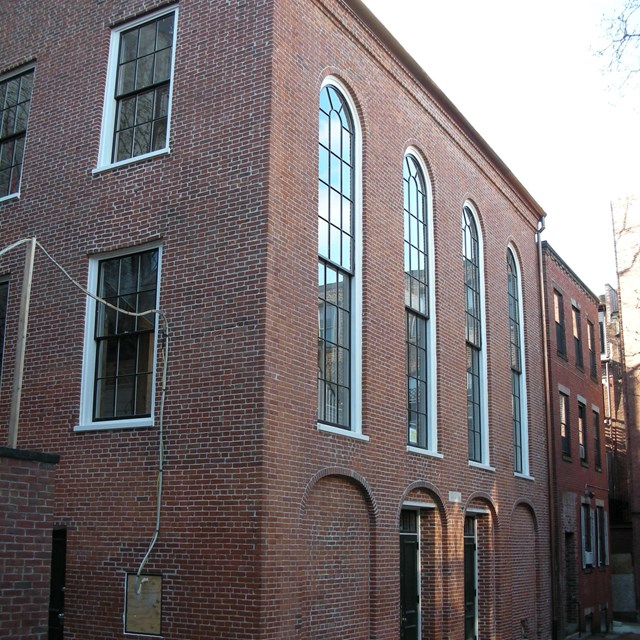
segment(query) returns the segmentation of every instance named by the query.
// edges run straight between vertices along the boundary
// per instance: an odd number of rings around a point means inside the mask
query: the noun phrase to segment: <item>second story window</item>
[[[554,317],[556,333],[556,346],[558,355],[566,356],[566,343],[565,322],[563,300],[563,296],[558,291],[554,290]]]
[[[466,309],[465,318],[467,379],[467,416],[469,461],[486,463],[488,447],[484,410],[483,348],[482,326],[480,238],[475,215],[469,206],[465,205],[463,209],[462,227],[463,235],[463,254],[465,305]]]
[[[319,322],[318,345],[318,422],[328,427],[357,432],[359,428],[358,401],[355,394],[359,384],[359,311],[357,239],[356,200],[356,128],[353,115],[344,92],[337,84],[327,82],[321,91],[319,105],[318,248],[318,308]]]
[[[580,460],[584,463],[587,463],[587,432],[586,409],[584,402],[579,400],[578,405],[578,436]]]
[[[428,253],[429,242],[428,225],[428,203],[424,173],[417,158],[412,154],[406,154],[404,161],[403,177],[404,191],[404,263],[406,339],[407,387],[408,417],[408,445],[429,449],[434,449],[434,439],[429,422],[429,387],[435,383],[429,379],[430,353],[430,308],[429,299],[430,295]]]
[[[572,308],[572,318],[573,332],[575,355],[576,366],[582,369],[584,365],[583,360],[582,338],[581,319],[581,315],[580,310],[574,306]]]
[[[590,370],[590,374],[592,378],[596,378],[597,374],[596,354],[595,347],[595,329],[594,325],[590,320],[587,323],[588,332],[587,336],[588,340],[589,366]]]
[[[562,454],[565,456],[571,456],[571,440],[570,433],[569,410],[569,396],[562,392],[559,392],[559,416],[560,428],[561,446]]]
[[[19,194],[22,171],[23,160],[33,84],[34,69],[30,68],[22,72],[5,77],[0,77],[0,199]]]
[[[104,109],[99,168],[168,150],[173,67],[176,31],[175,27],[177,10],[173,8],[138,20],[113,31]]]
[[[596,470],[600,471],[602,467],[601,444],[601,433],[599,413],[595,408],[592,411],[593,426],[594,432],[594,463]]]

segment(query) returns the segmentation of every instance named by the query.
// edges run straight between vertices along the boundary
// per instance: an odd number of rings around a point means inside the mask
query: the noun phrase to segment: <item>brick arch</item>
[[[506,624],[510,622],[510,627],[506,631],[510,637],[525,637],[532,638],[536,636],[542,617],[542,605],[543,601],[541,567],[543,562],[540,545],[538,518],[534,507],[528,499],[520,499],[514,505],[510,516],[508,538],[505,542],[508,551],[509,565],[511,570],[510,591],[510,605],[511,616],[507,616]]]
[[[427,637],[444,637],[449,621],[446,616],[447,604],[454,597],[449,580],[445,580],[445,576],[451,575],[451,568],[455,566],[456,558],[450,543],[450,523],[445,504],[437,488],[427,481],[414,481],[405,489],[397,509],[398,530],[400,513],[405,502],[432,502],[436,507],[420,510],[420,537],[421,607],[422,628]]]
[[[298,561],[300,572],[296,597],[298,604],[298,617],[296,621],[296,637],[301,639],[332,640],[339,637],[366,640],[371,636],[371,627],[375,605],[375,561],[377,506],[368,483],[356,472],[347,468],[332,467],[319,470],[307,483],[301,502],[297,540],[299,552]]]

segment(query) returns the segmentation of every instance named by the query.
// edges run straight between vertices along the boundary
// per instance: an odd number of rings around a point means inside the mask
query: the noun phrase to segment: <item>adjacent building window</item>
[[[105,98],[99,166],[106,166],[168,150],[168,146],[177,9],[173,8],[143,18],[113,31]]]
[[[8,299],[9,281],[2,281],[0,284],[0,372],[1,374],[4,351],[5,331]]]
[[[556,343],[558,355],[566,356],[566,339],[564,314],[563,297],[558,291],[554,290],[554,314],[556,333]]]
[[[592,378],[596,378],[597,374],[596,356],[595,345],[595,330],[594,325],[591,321],[587,321],[588,335],[588,346],[589,360],[590,374]]]
[[[356,146],[357,126],[344,90],[336,82],[328,81],[321,91],[319,106],[318,252],[318,306],[319,322],[318,345],[318,420],[323,425],[351,431],[359,431],[358,399],[355,395],[359,384],[359,355],[360,333],[359,292],[358,217],[356,209]]]
[[[586,410],[585,404],[579,400],[578,405],[578,427],[579,453],[581,462],[587,463],[588,459],[587,454],[587,433]]]
[[[581,322],[581,311],[574,306],[572,308],[572,317],[573,331],[575,355],[576,366],[583,369],[583,354],[582,345]]]
[[[522,350],[522,345],[524,341],[521,319],[521,297],[519,271],[513,250],[507,249],[507,267],[510,337],[510,357],[512,388],[512,415],[514,446],[514,470],[518,473],[528,473],[528,442],[524,374],[524,364]]]
[[[469,460],[481,463],[487,462],[486,426],[484,413],[483,344],[483,336],[481,294],[481,249],[479,233],[475,215],[469,206],[465,205],[463,209],[462,225],[463,239],[463,254],[466,310],[465,317],[467,375],[467,412]]]
[[[435,383],[430,378],[430,293],[429,246],[429,205],[424,171],[415,155],[407,154],[404,160],[403,176],[404,190],[404,250],[407,384],[408,420],[408,445],[426,449],[433,449],[435,444],[429,418],[430,410],[430,387]]]
[[[156,335],[157,322],[155,313],[134,317],[89,297],[87,307],[87,317],[85,343],[85,357],[80,428],[107,428],[117,426],[144,426],[152,424]],[[160,247],[133,252],[113,254],[91,261],[89,289],[101,299],[120,310],[137,313],[158,309]]]
[[[592,510],[590,503],[582,503],[581,508],[581,529],[582,547],[583,567],[592,566],[594,565],[594,535],[595,533],[593,508]]]
[[[571,442],[570,433],[569,410],[569,396],[563,392],[559,392],[559,407],[560,429],[561,443],[562,455],[571,456]]]
[[[606,346],[606,342],[605,319],[605,313],[604,309],[599,309],[598,313],[599,321],[600,350],[601,357],[607,355]]]
[[[608,520],[607,513],[604,507],[605,506],[597,505],[595,522],[596,528],[596,548],[597,556],[596,561],[598,566],[605,566],[609,564],[608,525]]]
[[[28,119],[29,115],[34,73],[34,67],[18,72],[8,76],[0,77],[0,199],[19,194]]]
[[[599,412],[594,408],[592,411],[593,424],[594,432],[594,463],[596,470],[600,471],[602,466],[601,449],[601,430],[600,425]]]

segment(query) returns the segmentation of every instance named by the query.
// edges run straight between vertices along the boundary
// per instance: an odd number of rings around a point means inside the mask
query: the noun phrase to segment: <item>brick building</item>
[[[547,443],[538,244],[543,211],[474,129],[359,0],[99,1],[84,4],[46,1],[2,6],[0,77],[4,102],[0,183],[1,247],[32,236],[69,275],[99,298],[85,297],[42,250],[36,251],[17,445],[59,453],[54,524],[66,543],[64,640],[160,635],[168,639],[549,638],[552,627]],[[3,391],[13,384],[24,249],[22,245],[0,258],[6,313]],[[11,397],[0,394],[0,424],[9,422]]]
[[[621,368],[617,370],[620,374],[621,392],[624,408],[624,423],[627,441],[626,457],[629,488],[627,495],[629,510],[628,519],[631,524],[631,539],[627,549],[631,548],[631,557],[622,568],[627,573],[631,568],[635,576],[635,607],[628,606],[636,616],[640,610],[640,479],[638,473],[640,462],[640,432],[638,418],[640,411],[640,322],[640,270],[638,263],[640,240],[640,200],[637,194],[631,194],[612,203],[612,214],[619,293],[617,319],[619,323],[617,340],[621,350]]]
[[[565,635],[576,631],[589,633],[608,629],[612,619],[609,544],[609,505],[602,398],[598,305],[599,301],[547,242],[543,242],[544,270],[548,331],[549,385],[553,435],[552,444],[554,493],[550,507],[555,510],[557,539],[556,543],[560,625]]]
[[[612,582],[612,607],[616,619],[635,618],[636,614],[635,583],[633,569],[633,542],[630,500],[631,485],[630,480],[628,434],[625,415],[624,370],[624,352],[617,290],[606,284],[605,293],[600,296],[599,314],[605,439],[607,462],[610,514],[610,543]]]

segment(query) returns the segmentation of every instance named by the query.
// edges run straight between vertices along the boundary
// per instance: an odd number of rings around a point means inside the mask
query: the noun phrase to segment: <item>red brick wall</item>
[[[58,460],[58,456],[4,448],[0,452],[0,545],[2,549],[0,556],[0,610],[2,614],[2,623],[0,627],[0,638],[8,640],[45,640],[48,636],[49,587],[51,560],[51,545],[53,524],[55,464]]]
[[[161,534],[145,570],[163,574],[163,638],[294,639],[301,628],[334,637],[397,638],[399,626],[398,513],[414,487],[425,487],[439,510],[423,514],[422,558],[436,585],[424,601],[441,608],[441,617],[424,604],[423,633],[458,640],[463,628],[462,532],[466,505],[477,502],[492,513],[492,536],[483,597],[497,605],[484,622],[499,635],[512,629],[511,608],[499,605],[512,595],[512,582],[501,559],[513,548],[507,534],[514,505],[526,495],[536,516],[539,549],[548,549],[546,437],[544,423],[539,294],[534,236],[538,212],[481,144],[468,136],[468,126],[401,65],[385,43],[341,0],[214,1],[180,1],[171,133],[171,154],[95,174],[110,27],[163,3],[128,0],[93,4],[80,10],[72,3],[44,2],[11,14],[0,36],[4,70],[34,58],[37,62],[21,198],[0,204],[0,212],[13,223],[0,227],[0,245],[32,233],[82,282],[86,282],[88,255],[161,239],[163,247],[161,305],[171,324],[169,391],[165,413],[166,461]],[[68,530],[66,639],[120,637],[125,572],[137,570],[154,530],[157,429],[74,433],[78,418],[85,304],[83,297],[38,254],[23,398],[25,424],[19,444],[64,452],[55,516]],[[321,81],[331,72],[349,87],[363,128],[363,430],[368,442],[320,432],[316,429],[317,264],[317,106]],[[437,386],[438,458],[406,451],[402,213],[402,157],[410,144],[419,149],[429,167],[434,206]],[[467,457],[464,301],[460,222],[464,201],[475,202],[484,240],[491,470],[469,467]],[[506,255],[507,244],[515,245],[522,270],[531,477],[513,475]],[[309,580],[308,553],[319,568],[343,555],[325,549],[330,527],[359,568],[349,588],[370,581],[355,610],[338,601],[341,623],[326,608],[313,619],[292,595],[303,591]],[[11,361],[19,286],[11,286],[6,363]],[[548,611],[548,557],[540,557],[539,610]],[[19,283],[22,254],[3,260],[0,271]],[[0,425],[9,410],[4,393],[0,397]],[[548,636],[548,618],[541,617],[540,637]],[[306,495],[315,482],[327,492]],[[5,366],[3,388],[11,381],[11,369]],[[315,543],[302,544],[315,525]]]
[[[608,483],[606,470],[604,408],[602,392],[598,324],[598,299],[547,244],[544,249],[546,292],[549,315],[549,347],[552,411],[554,435],[553,450],[556,462],[555,478],[559,531],[558,543],[561,572],[560,591],[565,620],[571,623],[575,616],[567,586],[576,575],[578,601],[575,606],[583,618],[577,621],[583,630],[585,610],[593,610],[596,628],[600,628],[600,607],[607,607],[611,612],[611,579],[609,566],[583,569],[582,564],[581,523],[580,510],[582,500],[588,498],[594,510],[597,500],[602,500],[608,512]],[[569,423],[571,446],[571,456],[562,455],[559,419],[559,397],[558,384],[569,390]],[[563,295],[566,343],[566,357],[558,354],[554,316],[554,290]],[[587,430],[587,463],[580,461],[578,445],[578,395],[585,399]],[[576,363],[572,319],[572,306],[576,303],[580,310],[584,364],[581,368]],[[600,470],[595,465],[592,405],[598,407],[600,412]],[[587,342],[588,321],[594,324],[595,331],[596,375],[591,376]],[[575,542],[575,571],[567,568],[567,554],[573,557],[573,551],[565,548],[565,533],[573,533]]]

